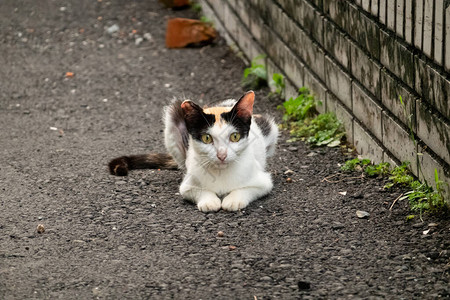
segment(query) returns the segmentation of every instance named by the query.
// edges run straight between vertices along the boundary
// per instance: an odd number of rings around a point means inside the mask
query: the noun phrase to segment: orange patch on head
[[[215,116],[215,123],[220,123],[221,121],[221,114],[224,113],[231,111],[232,107],[212,107],[203,109],[204,114],[210,114]]]

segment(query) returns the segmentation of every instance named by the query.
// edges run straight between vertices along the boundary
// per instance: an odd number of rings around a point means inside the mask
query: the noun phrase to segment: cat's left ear
[[[253,91],[249,91],[243,95],[237,102],[233,108],[236,112],[237,116],[243,119],[251,119],[253,111],[253,106],[255,97],[255,93]]]

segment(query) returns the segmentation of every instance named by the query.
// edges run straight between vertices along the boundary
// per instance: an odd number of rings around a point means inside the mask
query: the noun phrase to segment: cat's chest
[[[208,168],[204,168],[200,166],[196,166],[188,169],[186,176],[194,176],[196,184],[198,184],[200,188],[206,189],[214,192],[219,195],[223,195],[227,194],[233,190],[247,186],[257,178],[257,174],[262,171],[256,160],[248,161],[244,164],[234,164],[224,169]]]

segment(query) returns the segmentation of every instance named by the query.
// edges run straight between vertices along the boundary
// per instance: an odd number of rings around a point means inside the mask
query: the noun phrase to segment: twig
[[[321,180],[321,182],[326,181],[330,182],[329,181],[328,179],[329,179],[341,174],[342,173],[336,173],[336,174],[326,177]]]
[[[403,195],[403,193],[399,195],[393,202],[389,209],[391,211],[394,205]]]

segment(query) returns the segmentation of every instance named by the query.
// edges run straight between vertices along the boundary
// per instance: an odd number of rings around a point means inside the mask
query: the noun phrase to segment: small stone
[[[273,279],[269,276],[264,276],[259,280],[264,281],[270,281]]]
[[[298,147],[291,146],[287,148],[289,149],[288,150],[293,152],[297,152],[298,151]]]
[[[345,225],[341,223],[337,222],[333,222],[332,226],[331,224],[333,230],[334,229],[340,229],[345,228]]]
[[[218,237],[223,237],[224,236],[224,232],[223,231],[219,231],[217,234]]]
[[[231,252],[232,251],[236,249],[236,246],[232,245],[229,245],[228,248]]]
[[[125,181],[119,181],[115,182],[117,185],[122,185],[128,183]]]
[[[117,24],[113,24],[113,25],[107,28],[106,31],[108,34],[112,34],[118,31],[119,31],[119,26]]]
[[[288,170],[284,172],[284,174],[289,176],[294,174],[295,172],[289,169]]]
[[[354,193],[351,197],[355,199],[359,199],[364,198],[364,196],[361,192],[358,192]]]
[[[292,183],[293,181],[289,176],[286,180],[287,183]]]
[[[311,284],[309,282],[303,281],[298,281],[297,285],[300,291],[301,290],[309,290],[311,288]]]
[[[307,154],[307,157],[311,157],[317,155],[317,153],[315,152],[311,152]]]
[[[143,38],[147,40],[147,41],[151,41],[153,39],[151,34],[149,33],[145,33],[143,36]]]
[[[371,214],[365,211],[357,210],[356,213],[357,217],[361,219],[366,218],[368,218],[370,215]]]
[[[428,227],[436,227],[439,225],[436,223],[432,223],[428,224]]]
[[[141,37],[137,37],[135,40],[135,45],[138,46],[145,40]]]
[[[41,234],[45,232],[45,228],[43,224],[38,224],[37,229],[36,229],[39,234]]]

